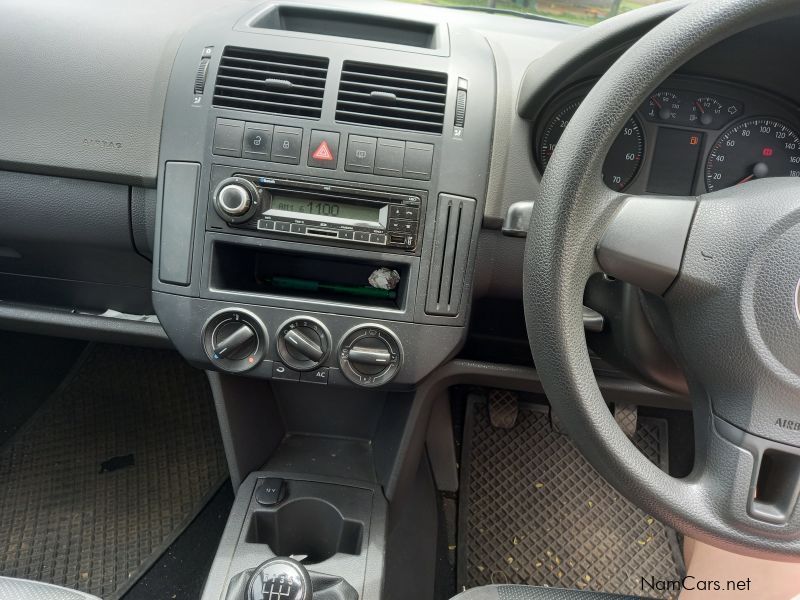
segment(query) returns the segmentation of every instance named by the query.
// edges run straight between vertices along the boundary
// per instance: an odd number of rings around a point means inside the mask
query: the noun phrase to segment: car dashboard
[[[683,5],[679,1],[636,11],[589,28],[529,19],[386,2],[312,1],[253,2],[233,0],[131,4],[119,20],[119,8],[94,0],[75,4],[12,0],[0,28],[7,84],[0,88],[0,211],[0,323],[5,328],[174,347],[194,366],[257,378],[349,387],[413,387],[455,356],[499,363],[532,362],[522,322],[521,279],[527,222],[503,232],[503,223],[513,206],[535,199],[544,169],[574,111],[606,69],[644,33]],[[794,20],[752,28],[702,53],[661,84],[633,115],[607,158],[604,180],[610,188],[631,194],[699,195],[760,177],[800,175],[800,83],[769,57],[797,53]],[[476,333],[495,340],[492,344],[473,343]]]

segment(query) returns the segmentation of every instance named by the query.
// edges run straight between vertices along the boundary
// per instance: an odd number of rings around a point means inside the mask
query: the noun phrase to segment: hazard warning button
[[[308,166],[332,169],[336,169],[338,160],[338,153],[340,137],[339,133],[326,131],[312,130],[309,146]]]

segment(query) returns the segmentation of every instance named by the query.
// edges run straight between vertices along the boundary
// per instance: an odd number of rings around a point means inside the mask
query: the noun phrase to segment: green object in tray
[[[314,280],[277,276],[266,280],[267,282],[279,288],[309,291],[328,291],[357,296],[385,299],[394,299],[398,296],[396,290],[387,290],[366,286],[343,285],[322,283]]]

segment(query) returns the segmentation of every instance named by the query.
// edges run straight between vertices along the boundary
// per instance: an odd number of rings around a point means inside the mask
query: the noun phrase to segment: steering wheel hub
[[[800,327],[796,307],[797,282],[800,277],[800,183],[792,179],[766,179],[731,188],[701,198],[688,239],[680,274],[665,297],[685,367],[712,402],[714,414],[748,432],[791,445],[800,446],[800,432],[788,429],[780,424],[800,420]]]

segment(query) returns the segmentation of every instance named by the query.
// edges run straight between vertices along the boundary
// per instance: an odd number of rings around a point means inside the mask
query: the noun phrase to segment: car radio
[[[212,201],[216,213],[232,227],[270,235],[286,235],[356,244],[371,247],[413,250],[417,247],[425,194],[420,191],[347,186],[334,183],[243,174],[236,174],[221,181],[213,188]]]

